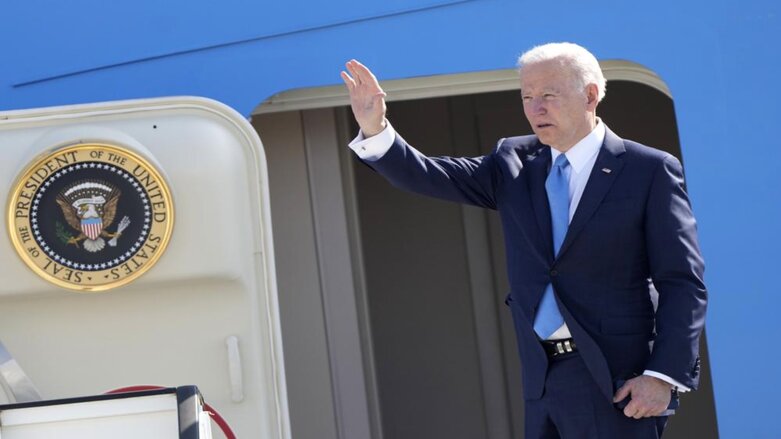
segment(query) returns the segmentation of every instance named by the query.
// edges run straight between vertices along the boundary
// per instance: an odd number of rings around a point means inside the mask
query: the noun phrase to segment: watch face
[[[8,213],[10,235],[17,253],[36,274],[59,286],[80,291],[104,291],[130,282],[152,267],[165,250],[172,233],[173,209],[170,192],[160,173],[144,159],[130,150],[116,146],[99,144],[81,144],[59,149],[32,163],[22,174],[11,195]]]

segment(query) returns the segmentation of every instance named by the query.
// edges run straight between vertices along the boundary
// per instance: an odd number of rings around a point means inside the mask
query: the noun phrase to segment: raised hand
[[[355,118],[365,137],[372,137],[385,129],[386,124],[385,120],[386,106],[384,98],[386,94],[380,86],[376,78],[369,69],[356,60],[352,59],[345,64],[349,73],[342,71],[341,76],[349,91],[352,110]]]

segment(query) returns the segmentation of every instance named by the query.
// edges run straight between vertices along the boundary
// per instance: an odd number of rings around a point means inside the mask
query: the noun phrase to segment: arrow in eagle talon
[[[112,239],[108,243],[110,246],[115,247],[118,239],[121,235],[124,230],[129,226],[130,220],[128,216],[124,216],[118,226],[117,231]]]

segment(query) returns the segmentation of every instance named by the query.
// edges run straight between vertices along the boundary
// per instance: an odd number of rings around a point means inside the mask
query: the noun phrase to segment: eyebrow
[[[561,93],[561,89],[554,87],[545,87],[538,91],[542,94],[547,93]],[[532,93],[533,92],[527,90],[521,89],[521,94],[523,95]]]

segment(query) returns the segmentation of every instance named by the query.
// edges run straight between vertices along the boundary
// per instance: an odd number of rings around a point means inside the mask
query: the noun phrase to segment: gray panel
[[[500,220],[497,212],[489,211],[488,215],[489,233],[496,291],[495,301],[501,305],[497,316],[501,333],[501,342],[505,371],[505,380],[507,384],[507,398],[509,402],[509,417],[515,437],[522,437],[524,429],[524,400],[522,395],[521,372],[521,362],[518,354],[513,322],[509,311],[503,302],[509,289],[505,259],[505,249]],[[498,140],[505,137],[531,133],[531,129],[523,114],[518,92],[501,92],[462,97],[473,101],[474,112],[472,113],[482,154],[487,154],[495,147]]]
[[[371,432],[356,304],[356,300],[348,235],[339,152],[345,145],[338,137],[334,109],[304,111],[303,116],[307,162],[316,234],[316,247],[319,266],[329,355],[338,431],[340,439],[366,439],[371,436]]]
[[[356,166],[356,176],[361,234],[366,270],[366,278],[384,435],[385,439],[445,438],[486,438],[479,367],[461,208],[457,205],[416,196],[394,189],[365,166]],[[452,154],[448,133],[450,128],[446,100],[441,99],[391,104],[389,110],[394,124],[410,141],[422,146],[431,154]]]
[[[374,350],[372,337],[366,284],[364,259],[360,228],[360,217],[357,202],[357,196],[354,166],[364,166],[355,160],[352,151],[344,147],[355,135],[353,125],[354,121],[350,107],[340,107],[335,110],[338,138],[343,139],[341,146],[338,150],[343,177],[343,190],[347,225],[355,293],[355,304],[357,311],[366,392],[372,439],[383,439],[382,426],[382,416],[379,401]]]
[[[337,439],[337,434],[324,318],[312,212],[301,116],[298,111],[265,115],[252,118],[265,147],[268,161],[272,217],[281,321],[292,435],[295,439]]]
[[[496,212],[466,205],[462,205],[462,209],[473,304],[484,400],[484,411],[487,423],[487,437],[493,439],[509,439],[513,436],[513,426],[510,417],[510,399],[503,350],[501,329],[498,317],[500,312],[505,312],[502,300],[505,290],[498,291],[494,279],[494,258],[492,252],[492,245],[489,235],[489,216]],[[449,98],[451,125],[455,156],[482,156],[481,142],[478,138],[478,128],[475,122],[475,100],[469,96]]]

